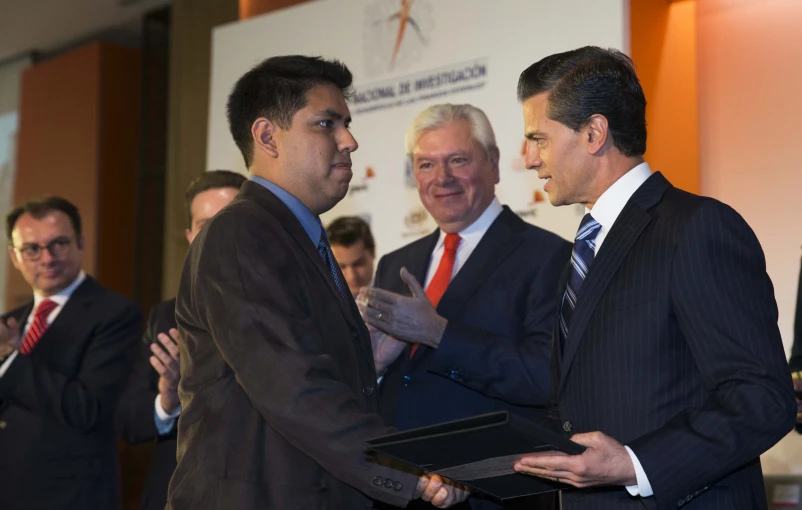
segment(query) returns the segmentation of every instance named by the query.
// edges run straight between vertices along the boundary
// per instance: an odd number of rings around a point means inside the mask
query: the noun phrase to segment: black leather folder
[[[377,438],[367,442],[367,449],[416,467],[428,473],[436,473],[500,500],[504,500],[552,491],[567,487],[562,484],[514,472],[513,467],[515,461],[529,454],[557,451],[572,455],[581,454],[586,448],[571,441],[564,435],[505,411],[501,411],[410,430]]]

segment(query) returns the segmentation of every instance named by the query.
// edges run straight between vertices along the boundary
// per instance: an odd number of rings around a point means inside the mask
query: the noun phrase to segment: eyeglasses
[[[53,240],[46,245],[32,244],[26,244],[19,248],[15,247],[13,248],[16,253],[20,254],[22,258],[28,261],[38,261],[45,249],[49,252],[51,256],[55,258],[65,254],[73,239],[73,237],[60,237]]]

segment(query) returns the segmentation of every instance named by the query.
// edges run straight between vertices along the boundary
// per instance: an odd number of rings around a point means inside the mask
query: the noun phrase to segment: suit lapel
[[[516,221],[521,221],[505,206],[502,212],[491,225],[461,269],[450,283],[438,304],[437,310],[439,314],[447,317],[458,315],[459,310],[462,306],[496,269],[514,250],[521,243],[521,239],[513,233],[513,229]]]
[[[271,192],[259,184],[251,181],[245,181],[241,190],[242,195],[258,202],[272,214],[278,218],[281,224],[318,272],[332,296],[337,302],[346,320],[354,327],[358,329],[361,320],[357,321],[358,314],[354,317],[355,304],[347,303],[342,297],[334,282],[329,269],[317,250],[317,246],[311,241],[309,236],[299,221],[288,207]],[[350,302],[354,300],[346,296]]]
[[[632,247],[651,220],[648,210],[658,202],[666,190],[672,185],[658,172],[647,179],[629,200],[602,244],[584,283],[574,312],[565,346],[565,351],[560,364],[560,389],[562,389],[582,338],[595,309],[604,292]],[[560,288],[564,288],[564,281]]]

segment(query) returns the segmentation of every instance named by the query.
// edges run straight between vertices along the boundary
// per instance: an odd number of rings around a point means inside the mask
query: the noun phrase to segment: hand
[[[363,317],[366,323],[396,338],[407,342],[423,344],[434,348],[438,347],[447,326],[447,320],[438,315],[418,281],[410,274],[406,268],[401,268],[401,278],[408,286],[413,296],[405,296],[384,290],[371,287],[360,289],[360,298],[366,305]]]
[[[467,488],[450,480],[444,479],[438,475],[432,474],[420,476],[414,499],[420,498],[430,503],[437,508],[447,508],[464,501],[470,496],[470,490]]]
[[[402,354],[408,344],[389,335],[368,324],[367,327],[370,334],[373,352],[374,362],[377,374],[381,374],[390,365]]]
[[[515,471],[540,477],[581,488],[595,486],[617,485],[628,486],[637,485],[636,473],[630,457],[624,446],[612,438],[600,432],[575,434],[571,440],[588,448],[580,455],[567,455],[561,453],[523,458],[513,466]]]
[[[168,335],[160,333],[156,336],[165,348],[154,342],[150,347],[154,355],[150,357],[150,362],[153,367],[160,375],[158,386],[162,408],[169,414],[173,413],[180,403],[177,391],[180,378],[179,349],[178,345],[179,335],[177,329],[171,328]]]
[[[21,343],[21,335],[19,325],[15,318],[9,318],[5,324],[1,319],[0,322],[0,357],[4,357],[20,347]]]
[[[802,392],[802,378],[799,378],[800,372],[794,372],[793,377],[794,392]],[[797,397],[797,403],[798,409],[796,421],[797,424],[802,424],[802,401]]]

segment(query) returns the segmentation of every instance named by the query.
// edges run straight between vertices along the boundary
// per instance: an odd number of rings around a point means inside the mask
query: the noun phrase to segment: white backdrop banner
[[[552,208],[535,172],[524,169],[522,150],[524,145],[522,112],[516,97],[517,76],[529,65],[549,54],[590,44],[626,50],[628,0],[317,0],[214,30],[207,163],[207,169],[231,169],[245,172],[244,164],[228,130],[225,111],[226,99],[238,77],[266,57],[285,54],[321,55],[343,61],[353,72],[356,93],[350,105],[353,118],[352,131],[360,145],[352,157],[354,177],[347,197],[323,218],[324,223],[342,215],[360,215],[371,223],[380,256],[430,232],[437,227],[421,205],[404,151],[404,135],[416,114],[433,103],[470,103],[484,110],[493,125],[501,154],[501,181],[496,190],[499,199],[526,220],[572,240],[584,209],[580,206]]]

